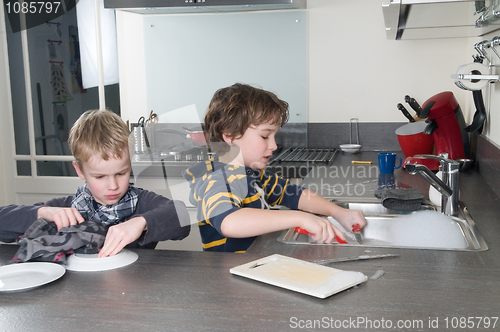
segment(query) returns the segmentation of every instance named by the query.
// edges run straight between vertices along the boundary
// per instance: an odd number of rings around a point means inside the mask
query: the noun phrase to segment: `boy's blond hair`
[[[108,110],[90,110],[83,113],[70,130],[68,141],[70,149],[77,163],[81,167],[83,162],[87,162],[94,154],[105,160],[112,158],[122,159],[124,151],[128,151],[129,147],[129,138],[130,132],[127,126],[120,116]]]
[[[209,105],[204,121],[206,135],[208,143],[213,151],[220,155],[227,153],[230,149],[229,145],[224,142],[223,134],[226,134],[233,139],[237,139],[241,137],[249,127],[256,126],[269,121],[273,124],[278,124],[281,128],[289,119],[288,103],[278,98],[274,93],[244,84],[236,83],[235,85],[220,89],[215,93]]]

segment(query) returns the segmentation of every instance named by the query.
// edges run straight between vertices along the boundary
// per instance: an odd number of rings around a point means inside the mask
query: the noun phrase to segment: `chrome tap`
[[[417,158],[434,159],[441,161],[439,169],[443,175],[443,180],[439,179],[436,175],[425,166],[418,164],[406,164],[405,169],[411,174],[419,174],[428,182],[442,194],[441,212],[450,216],[457,216],[459,209],[458,203],[459,199],[459,172],[461,164],[457,161],[448,159],[448,153],[443,153],[438,156],[432,155],[417,155],[413,157]]]

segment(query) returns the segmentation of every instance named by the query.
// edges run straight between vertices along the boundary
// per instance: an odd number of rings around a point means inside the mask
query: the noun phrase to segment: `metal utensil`
[[[363,242],[363,238],[361,234],[361,229],[359,224],[355,224],[352,226],[352,230],[356,240],[359,243],[357,244],[362,244]]]
[[[482,94],[481,90],[475,90],[477,91],[472,91],[473,95],[474,102],[476,107],[476,111],[474,115],[472,124],[463,129],[468,132],[482,134],[483,124],[486,118],[486,112],[485,108]]]
[[[358,119],[356,118],[352,118],[350,119],[349,128],[349,144],[342,144],[339,146],[342,151],[346,153],[356,153],[361,149],[361,145],[359,143],[359,138]],[[354,141],[353,136],[354,136],[356,140],[354,144]]]
[[[359,145],[359,138],[358,119],[356,118],[351,118],[350,121],[349,129],[350,137],[350,144],[354,144],[353,141],[353,133],[356,138],[356,142],[355,144]],[[353,125],[354,127],[354,132],[353,129]]]
[[[398,254],[381,254],[379,255],[362,255],[354,257],[350,257],[331,259],[313,261],[313,263],[319,264],[322,265],[326,265],[332,263],[341,262],[352,261],[365,260],[383,258],[392,258],[401,256]]]
[[[137,154],[141,154],[146,153],[149,146],[149,143],[147,139],[144,124],[145,126],[145,119],[142,115],[138,120],[137,124],[132,125],[132,131],[135,141],[134,148],[134,152]]]
[[[144,123],[145,128],[146,127],[150,127],[158,123],[159,122],[158,117],[158,115],[151,110],[149,117]]]
[[[474,161],[473,159],[468,159],[465,158],[461,159],[454,159],[461,164],[460,169],[461,172],[470,170],[473,167]]]

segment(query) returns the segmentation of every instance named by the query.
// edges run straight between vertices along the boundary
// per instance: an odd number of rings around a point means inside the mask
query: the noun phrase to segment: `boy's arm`
[[[58,230],[64,227],[72,225],[76,225],[84,221],[84,219],[76,208],[66,207],[59,207],[43,206],[38,209],[37,214],[37,218],[43,218],[48,221],[53,221],[56,225]]]
[[[142,234],[146,227],[146,221],[143,216],[139,216],[128,220],[122,223],[109,227],[103,246],[99,252],[97,257],[106,257],[115,255],[121,251],[124,247],[138,239]]]
[[[190,222],[186,207],[183,202],[171,200],[148,190],[140,190],[137,208],[132,218],[122,223],[110,227],[106,236],[105,242],[97,257],[105,257],[117,254],[121,250],[127,245],[137,240],[139,245],[145,245],[149,243],[167,240],[179,240],[185,238],[190,233]]]
[[[209,191],[202,187],[204,197],[201,203],[203,207],[203,217],[225,237],[236,238],[245,238],[264,234],[289,228],[300,227],[312,233],[313,240],[320,242],[331,242],[337,237],[345,241],[344,235],[326,219],[313,214],[297,210],[302,196],[303,188],[289,184],[287,180],[279,177],[275,174],[270,172],[260,173],[261,184],[265,184],[263,189],[267,202],[273,205],[285,205],[292,210],[273,210],[248,207],[242,207],[242,203],[248,196],[249,188],[246,177],[232,177],[230,191],[228,191],[226,182],[220,179],[216,182],[212,180]]]
[[[289,210],[266,210],[250,208],[241,208],[227,215],[222,222],[221,227],[221,231],[224,236],[238,238],[255,236],[284,229],[298,227],[302,228],[313,234],[311,237],[314,241],[327,243],[332,242],[336,234],[340,239],[345,240],[344,235],[326,219],[311,213],[335,217],[347,230],[352,230],[352,225],[357,223],[362,227],[366,226],[366,221],[361,211],[344,209],[316,194],[306,189],[302,193],[299,200],[298,208],[303,211]]]
[[[35,204],[40,206],[37,212],[36,218],[43,218],[48,221],[52,221],[56,223],[57,229],[59,230],[64,227],[75,225],[84,221],[84,219],[76,208],[71,208],[71,203],[74,196],[67,196],[65,197],[60,197],[51,199],[42,204]]]
[[[49,214],[44,214],[51,208],[52,212],[69,208],[71,204],[72,196],[65,197],[54,198],[42,203],[42,202],[31,205],[9,205],[0,208],[0,240],[4,242],[12,242],[16,241],[18,237],[22,236],[35,220],[41,217],[49,221],[55,221],[53,217],[53,213]],[[59,223],[55,222],[58,228],[64,227],[64,222]]]
[[[304,229],[311,233],[312,239],[317,242],[326,243],[332,242],[337,237],[345,241],[343,234],[329,222],[326,218],[322,218],[310,213],[294,210],[273,210],[250,208],[241,208],[227,215],[223,220],[221,226],[221,232],[225,237],[240,238],[256,236],[289,228],[299,227]]]
[[[355,210],[345,209],[329,201],[321,196],[306,189],[304,189],[300,198],[298,208],[303,211],[332,217],[341,223],[347,231],[352,231],[353,225],[358,224],[362,228],[366,226],[366,221],[361,211]]]
[[[34,205],[8,205],[6,206],[0,207],[0,241],[7,243],[14,242],[25,233],[25,232],[36,219],[36,215],[39,207]]]
[[[190,218],[185,205],[182,201],[172,200],[148,190],[139,190],[139,202],[134,217],[144,217],[146,224],[144,238],[140,239],[139,245],[144,245],[148,243],[167,240],[180,240],[189,235],[190,229]]]

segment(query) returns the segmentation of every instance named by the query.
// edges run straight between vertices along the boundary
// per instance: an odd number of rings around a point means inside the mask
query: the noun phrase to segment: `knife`
[[[373,259],[384,258],[391,258],[398,257],[401,255],[397,254],[382,254],[378,255],[362,255],[354,257],[350,257],[331,259],[313,261],[313,263],[319,264],[322,265],[326,265],[331,263],[340,262],[352,261],[363,260]]]
[[[356,240],[359,243],[357,244],[361,244],[363,243],[363,239],[361,233],[361,229],[359,224],[355,224],[352,226],[352,230]]]
[[[404,106],[400,103],[398,103],[397,107],[410,122],[415,122],[415,120]]]
[[[408,95],[407,95],[404,97],[406,104],[407,102],[416,113],[418,117],[419,115],[419,118],[422,111],[422,109],[421,107],[416,100]]]

